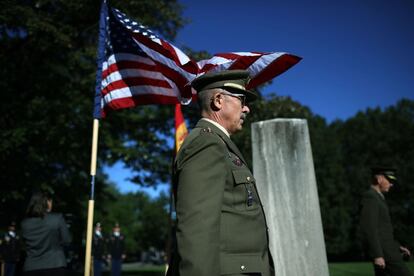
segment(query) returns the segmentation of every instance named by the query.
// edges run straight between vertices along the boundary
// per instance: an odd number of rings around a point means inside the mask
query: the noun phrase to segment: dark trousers
[[[103,261],[100,259],[94,259],[94,268],[93,266],[94,271],[93,276],[101,276],[102,274],[102,269]]]
[[[14,276],[15,274],[16,267],[16,263],[10,263],[6,262],[4,265],[4,275],[7,276]]]
[[[59,268],[45,269],[36,270],[26,271],[24,273],[25,276],[65,276],[66,274],[66,269],[62,267]]]
[[[112,261],[112,276],[120,276],[121,274],[122,259],[114,259],[110,260]]]
[[[409,270],[405,263],[401,261],[402,262],[386,262],[386,266],[385,268],[381,268],[377,266],[374,265],[375,276],[412,276],[412,274]]]

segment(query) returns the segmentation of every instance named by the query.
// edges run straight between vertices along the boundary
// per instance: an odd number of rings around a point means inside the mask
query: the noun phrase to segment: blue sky
[[[402,97],[414,99],[414,0],[312,0],[270,1],[259,0],[253,1],[218,1],[214,0],[204,1],[182,0],[185,6],[184,15],[192,21],[180,31],[175,43],[178,47],[185,45],[195,50],[206,50],[211,53],[235,51],[275,51],[288,52],[301,56],[303,60],[284,74],[275,79],[272,85],[266,88],[264,92],[275,92],[280,95],[288,95],[301,103],[310,107],[312,111],[326,118],[329,122],[337,118],[345,119],[355,115],[357,111],[376,106],[384,107],[395,104]]]
[[[244,0],[210,1],[181,0],[185,7],[183,15],[192,21],[180,30],[174,43],[179,48],[185,46],[197,51],[205,50],[212,54],[223,52],[242,51],[287,52],[303,57],[302,61],[274,80],[272,84],[265,88],[264,93],[275,92],[279,95],[291,96],[295,100],[311,108],[313,112],[325,118],[330,122],[336,119],[344,120],[367,108],[379,106],[383,108],[395,104],[400,98],[408,98],[414,100],[414,0],[330,0],[250,1]],[[111,179],[118,182],[121,191],[137,190],[135,186],[124,181],[129,175],[128,171],[123,170],[119,164],[116,169],[110,171]]]

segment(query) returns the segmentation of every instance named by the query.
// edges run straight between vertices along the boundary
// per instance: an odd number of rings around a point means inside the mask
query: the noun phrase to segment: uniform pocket
[[[259,207],[258,198],[255,187],[255,180],[253,176],[249,170],[233,170],[232,172],[234,180],[233,195],[233,207],[238,210],[250,210],[255,209]]]

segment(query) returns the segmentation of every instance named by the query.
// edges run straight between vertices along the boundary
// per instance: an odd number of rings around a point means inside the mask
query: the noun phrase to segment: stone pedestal
[[[269,229],[269,245],[274,260],[276,276],[329,276],[325,247],[312,154],[307,122],[302,119],[273,119],[252,124],[253,168],[259,194],[263,204]]]

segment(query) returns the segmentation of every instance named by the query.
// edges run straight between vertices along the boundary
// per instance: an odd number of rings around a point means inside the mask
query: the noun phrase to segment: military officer
[[[16,232],[16,224],[13,220],[8,227],[8,231],[4,235],[1,246],[1,251],[4,262],[4,276],[11,276],[15,275],[16,268],[16,264],[17,264],[20,258],[20,251],[21,247],[20,238]]]
[[[410,256],[410,251],[406,248],[400,245],[394,238],[392,225],[388,207],[384,195],[396,182],[396,169],[388,167],[376,167],[372,169],[372,183],[370,189],[363,195],[360,222],[362,232],[368,253],[373,262],[376,276],[384,276],[388,275],[395,276],[407,276],[412,275],[403,261],[402,254]]]
[[[201,110],[201,119],[185,140],[177,155],[174,165],[173,180],[174,185],[177,222],[176,229],[176,248],[167,275],[194,276],[241,275],[271,275],[271,267],[269,259],[267,229],[263,209],[257,192],[255,179],[238,148],[231,140],[231,136],[242,129],[246,117],[250,110],[247,104],[256,98],[256,94],[246,89],[250,74],[243,70],[232,70],[216,73],[206,73],[193,81],[192,86],[198,93],[198,100]]]
[[[111,272],[112,272],[111,276],[121,276],[122,262],[126,257],[126,256],[124,252],[125,236],[121,233],[121,229],[118,223],[116,223],[113,228],[113,231],[111,235],[108,240],[108,245],[109,257],[111,261],[112,265]]]
[[[106,246],[105,237],[103,236],[101,223],[99,221],[95,226],[95,230],[93,238],[93,248],[94,272],[94,276],[101,276],[102,274],[102,267],[105,260],[105,252]]]

